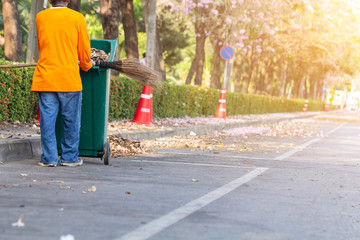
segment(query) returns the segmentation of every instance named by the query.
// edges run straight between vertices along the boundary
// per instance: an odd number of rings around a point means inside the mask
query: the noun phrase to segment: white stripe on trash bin
[[[190,202],[185,205],[166,214],[132,231],[115,240],[144,240],[149,238],[162,231],[168,227],[180,221],[195,212],[211,203],[227,194],[258,176],[265,172],[269,168],[257,168],[249,173],[228,183],[213,191],[201,197]]]

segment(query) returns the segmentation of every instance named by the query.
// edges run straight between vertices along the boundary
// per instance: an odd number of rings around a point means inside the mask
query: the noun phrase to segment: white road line
[[[342,123],[335,128],[326,133],[324,136],[317,138],[311,140],[299,146],[298,148],[294,149],[291,150],[279,156],[274,158],[273,160],[280,160],[280,161],[285,159],[293,155],[314,143],[319,141],[331,134],[337,130],[345,125],[347,123]]]
[[[331,134],[336,131],[340,128],[346,125],[348,123],[343,123],[339,125],[335,128],[326,133],[324,137],[325,137]]]
[[[203,156],[209,157],[213,157],[218,158],[219,156],[220,155],[212,154],[202,154],[201,152],[197,155],[193,153],[170,152],[164,151],[162,152],[158,152],[160,156],[161,155],[166,155],[164,154],[173,155],[177,155],[194,156],[200,156],[205,157]],[[263,160],[269,160],[269,158],[262,157],[258,157],[242,156],[235,156],[221,155],[222,158],[228,158],[245,159]],[[147,157],[151,157],[153,156],[147,155]],[[153,157],[157,157],[156,155]]]
[[[189,162],[184,162],[166,161],[161,161],[143,160],[131,160],[131,162],[135,162],[150,163],[170,164],[187,165],[198,166],[215,167],[232,168],[254,168],[249,166],[232,165],[214,164],[195,163]]]
[[[168,227],[180,221],[195,212],[218,199],[229,193],[237,188],[253,179],[259,175],[265,172],[269,168],[257,168],[245,175],[228,183],[217,189],[199,198],[194,200],[179,208],[172,211],[167,214],[160,217],[132,231],[115,240],[144,240],[149,238],[162,231]]]

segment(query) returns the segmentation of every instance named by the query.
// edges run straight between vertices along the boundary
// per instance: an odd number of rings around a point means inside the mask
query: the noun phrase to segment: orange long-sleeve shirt
[[[50,8],[39,13],[36,18],[36,22],[38,43],[40,57],[33,76],[32,91],[68,92],[81,91],[82,85],[79,70],[78,60],[80,60],[80,66],[82,70],[87,71],[92,67],[91,60],[90,40],[87,31],[85,19],[82,14],[73,10],[66,8]]]

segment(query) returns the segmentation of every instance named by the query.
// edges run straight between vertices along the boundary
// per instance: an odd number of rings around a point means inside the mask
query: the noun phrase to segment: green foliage
[[[183,60],[184,55],[183,57],[182,50],[190,45],[190,33],[187,25],[184,19],[180,18],[173,14],[170,6],[166,6],[168,7],[163,8],[160,13],[160,17],[158,25],[159,25],[159,31],[162,47],[164,54],[164,59],[167,67],[171,69],[175,65]]]
[[[153,118],[210,116],[215,114],[220,94],[219,90],[203,88],[197,86],[183,85],[177,85],[165,82],[161,91],[153,91]],[[32,121],[36,116],[38,106],[37,101],[38,97],[37,94],[31,92],[31,85],[34,68],[12,68],[12,69],[0,69],[0,121],[6,121],[13,122],[17,120],[24,122]],[[288,99],[265,96],[233,93],[226,93],[227,115],[252,114],[283,112],[301,112],[304,105],[304,99]],[[133,119],[143,87],[142,85],[132,80],[125,77],[111,77],[109,112],[109,120],[128,119]],[[309,100],[309,111],[322,111],[325,103]],[[4,60],[0,60],[0,64],[12,64]]]
[[[194,86],[186,85],[177,85],[165,83],[164,82],[163,91],[159,92],[154,92],[153,102],[154,106],[153,111],[154,117],[158,118],[173,117],[183,117],[188,116],[192,117],[201,116],[208,116],[212,114],[216,111],[217,104],[219,96],[219,92],[214,89],[208,89]]]
[[[215,114],[220,95],[220,90],[202,88],[197,86],[183,85],[177,85],[164,82],[162,91],[153,91],[153,118],[180,117],[188,116],[192,117],[203,116],[210,116]],[[302,111],[305,99],[289,99],[267,96],[233,93],[226,93],[226,101],[227,115],[256,114],[291,112],[297,112]],[[127,78],[123,77],[116,78],[112,76],[111,81],[111,85],[109,117],[110,120],[125,119],[133,119],[143,86],[136,82]],[[325,103],[309,100],[309,111],[322,111]]]
[[[111,76],[110,92],[109,115],[109,119],[115,120],[116,119],[129,119],[133,118],[135,113],[142,89],[143,86],[133,80],[124,77],[120,77],[116,78]]]
[[[142,4],[141,0],[133,0],[134,9],[135,17],[136,17],[137,29],[138,32],[145,32],[145,24],[144,15],[142,9]]]
[[[4,45],[0,45],[0,59],[4,59],[5,58]]]
[[[34,118],[37,111],[37,94],[31,92],[31,87],[32,79],[34,68],[11,68],[7,69],[0,69],[0,121],[6,121],[13,122],[17,120],[22,122],[27,121],[32,121]],[[1,65],[10,64],[12,63],[4,60],[0,60]]]
[[[90,37],[90,38],[97,39],[103,39],[103,32],[102,25],[100,19],[97,15],[91,15],[87,14],[86,16],[85,14],[85,21],[86,19],[88,33]]]

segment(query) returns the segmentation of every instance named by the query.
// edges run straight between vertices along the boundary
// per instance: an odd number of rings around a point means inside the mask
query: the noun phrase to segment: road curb
[[[296,116],[282,117],[260,120],[249,120],[242,122],[236,122],[219,124],[195,125],[187,127],[180,127],[149,130],[139,130],[135,132],[112,134],[121,137],[132,140],[147,140],[165,137],[176,136],[184,136],[193,132],[197,134],[203,134],[217,131],[221,131],[240,127],[253,126],[259,125],[265,123],[273,123],[285,120],[290,120],[304,118],[308,118],[324,114],[324,112],[310,112],[305,114],[301,113],[297,114]],[[28,139],[6,139],[0,140],[0,161],[3,162],[36,158],[40,159],[42,151],[41,146],[41,142],[39,137],[35,137]]]
[[[31,139],[8,139],[5,141],[0,141],[0,158],[2,162],[6,162],[10,161],[27,159],[34,158],[40,158],[41,154],[41,149],[40,138],[35,138]]]

